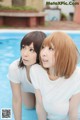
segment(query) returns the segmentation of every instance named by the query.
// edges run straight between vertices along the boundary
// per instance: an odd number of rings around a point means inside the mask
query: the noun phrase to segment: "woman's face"
[[[42,46],[41,52],[40,53],[41,61],[42,63],[44,68],[50,68],[54,67],[55,61],[55,52],[53,44],[52,47],[46,46]]]
[[[37,54],[34,50],[34,46],[32,42],[29,46],[27,45],[23,45],[21,51],[22,60],[24,65],[26,66],[30,66],[36,63]]]

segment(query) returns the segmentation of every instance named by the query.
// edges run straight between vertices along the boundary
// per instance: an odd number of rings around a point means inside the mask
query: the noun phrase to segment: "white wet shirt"
[[[20,68],[18,67],[19,63],[19,59],[16,60],[12,63],[11,64],[9,67],[8,78],[9,80],[17,84],[21,84],[21,87],[22,91],[27,92],[34,93],[34,89],[32,84],[30,82],[27,77],[26,68],[24,67],[25,68]]]
[[[30,70],[30,75],[32,83],[35,89],[39,89],[41,93],[42,97],[43,105],[45,110],[48,114],[47,119],[50,120],[69,120],[68,116],[69,108],[69,101],[72,96],[78,93],[80,93],[80,68],[78,67],[77,66],[74,72],[71,76],[70,78],[66,79],[63,77],[58,78],[58,79],[53,81],[49,79],[47,72],[39,65],[37,64],[35,65],[33,65]],[[79,115],[78,117],[80,117]]]

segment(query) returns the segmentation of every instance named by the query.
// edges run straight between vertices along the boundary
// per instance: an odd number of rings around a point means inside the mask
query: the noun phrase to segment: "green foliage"
[[[36,9],[29,6],[14,6],[10,7],[6,6],[8,7],[4,6],[0,6],[0,10],[20,10],[18,11],[23,10],[30,11],[28,10],[33,11],[37,12],[37,10]]]

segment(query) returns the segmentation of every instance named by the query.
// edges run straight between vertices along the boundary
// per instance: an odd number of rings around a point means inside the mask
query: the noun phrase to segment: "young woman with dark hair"
[[[36,64],[34,63],[39,63],[39,56],[40,48],[44,39],[46,36],[47,35],[43,32],[39,31],[34,31],[32,32],[31,32],[25,35],[22,40],[21,43],[20,47],[21,51],[21,58],[16,60],[10,65],[9,69],[8,78],[10,81],[12,92],[12,96],[13,108],[15,120],[21,120],[21,114],[22,108],[21,110],[22,105],[22,101],[23,102],[25,106],[29,109],[31,109],[35,107],[35,100],[34,89],[30,79],[29,72],[31,65]]]

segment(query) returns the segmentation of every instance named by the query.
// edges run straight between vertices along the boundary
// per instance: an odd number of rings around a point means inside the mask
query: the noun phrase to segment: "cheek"
[[[40,53],[40,59],[42,56],[42,50]]]
[[[52,58],[52,63],[54,66],[55,62],[55,55],[53,55]]]
[[[20,53],[21,55],[22,56],[23,56],[23,52],[22,49]]]
[[[36,52],[32,57],[32,58],[35,62],[37,58],[37,56]]]

